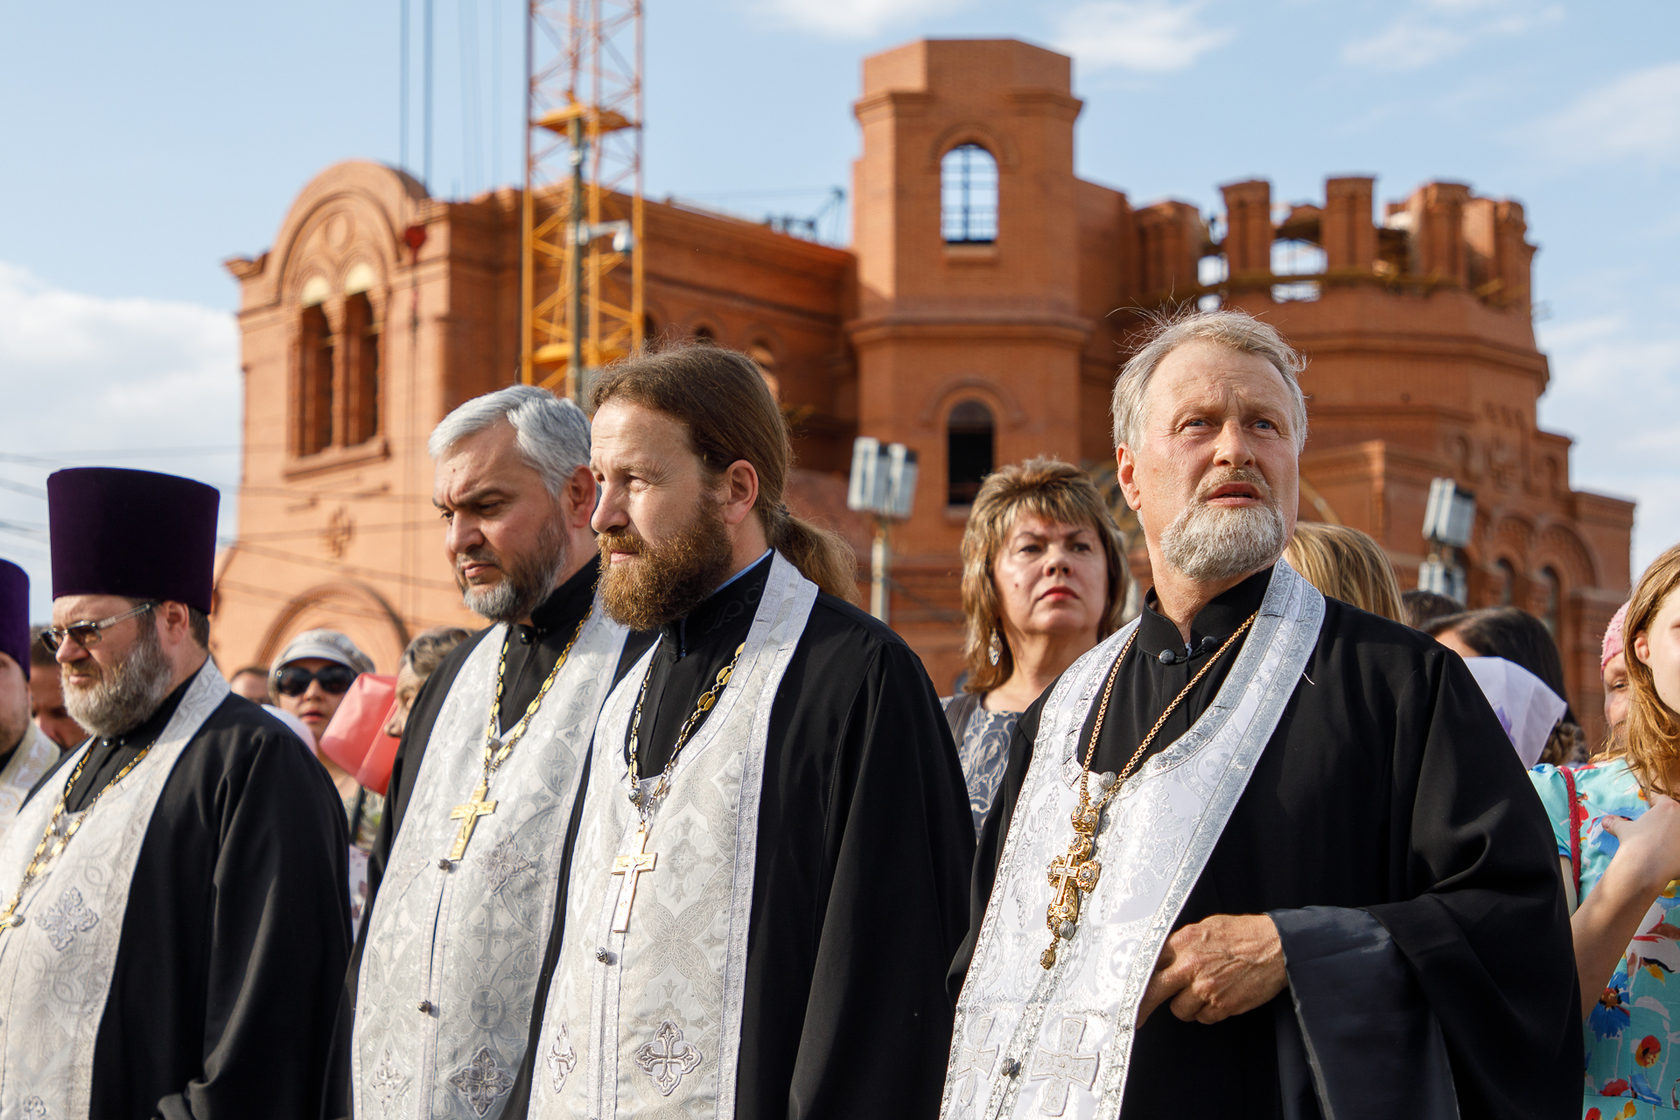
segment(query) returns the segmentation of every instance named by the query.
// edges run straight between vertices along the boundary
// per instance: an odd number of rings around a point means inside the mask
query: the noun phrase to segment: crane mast
[[[643,335],[643,260],[642,243],[643,0],[529,0],[527,27],[527,117],[522,221],[521,316],[521,380],[586,403],[589,372],[637,350]]]

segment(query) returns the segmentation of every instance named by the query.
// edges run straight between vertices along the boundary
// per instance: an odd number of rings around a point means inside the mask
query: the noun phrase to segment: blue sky
[[[832,187],[846,187],[859,140],[851,113],[863,56],[922,36],[1015,36],[1073,54],[1076,93],[1084,99],[1076,155],[1080,175],[1125,190],[1136,204],[1173,196],[1215,210],[1220,183],[1265,176],[1277,202],[1320,199],[1327,174],[1376,174],[1379,200],[1399,199],[1430,178],[1468,182],[1480,194],[1521,200],[1536,244],[1537,332],[1553,366],[1541,423],[1575,437],[1573,484],[1639,499],[1635,566],[1680,537],[1680,277],[1680,7],[1666,0],[1599,4],[1505,0],[1077,0],[1053,4],[973,0],[647,0],[646,189],[750,215],[817,213]],[[59,465],[100,461],[181,471],[227,487],[237,483],[239,399],[235,285],[219,262],[266,249],[296,191],[331,162],[361,156],[423,168],[420,26],[425,0],[410,0],[408,134],[403,136],[401,0],[245,5],[183,0],[168,6],[9,5],[0,39],[0,214],[0,385],[0,553],[31,569],[38,614],[46,610],[45,474]],[[434,0],[432,191],[458,197],[519,179],[523,5],[502,0]],[[825,227],[844,243],[850,218],[840,213]]]

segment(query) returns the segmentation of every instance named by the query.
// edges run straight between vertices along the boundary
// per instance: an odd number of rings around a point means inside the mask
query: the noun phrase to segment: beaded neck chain
[[[1041,954],[1040,965],[1047,970],[1055,964],[1059,942],[1071,938],[1076,930],[1082,895],[1093,891],[1100,877],[1101,863],[1093,858],[1095,836],[1100,831],[1102,810],[1110,803],[1136,768],[1171,714],[1235,642],[1250,628],[1258,616],[1256,611],[1233,632],[1165,708],[1115,778],[1093,801],[1089,792],[1089,779],[1096,749],[1120,667],[1136,638],[1137,629],[1128,637],[1109,672],[1081,770],[1078,804],[1070,818],[1075,833],[1065,853],[1057,855],[1048,866],[1048,878],[1055,891],[1045,914],[1052,939],[1050,946]]]
[[[628,777],[630,785],[628,796],[645,823],[653,809],[669,790],[670,779],[682,750],[701,718],[710,710],[729,681],[745,647],[744,642],[737,646],[729,663],[718,672],[713,683],[699,698],[695,707],[682,724],[670,756],[654,788],[644,796],[640,783],[641,779],[637,747],[642,718],[652,671],[644,675],[630,727]]]
[[[0,915],[0,932],[22,925],[24,920],[17,912],[26,889],[62,852],[90,814],[100,798],[123,779],[150,751],[152,744],[148,743],[103,786],[96,793],[86,806],[71,818],[67,826],[62,826],[69,795],[81,775],[91,753],[91,748],[83,753],[62,791],[40,840],[26,866],[23,877],[16,890]]]

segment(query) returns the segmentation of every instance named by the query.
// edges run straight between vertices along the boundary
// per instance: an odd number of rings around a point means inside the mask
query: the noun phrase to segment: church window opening
[[[1320,297],[1320,279],[1327,269],[1327,255],[1322,247],[1309,241],[1290,239],[1278,239],[1272,245],[1271,268],[1275,277],[1301,276],[1314,278],[1271,285],[1272,299],[1277,302],[1314,301]]]
[[[995,425],[992,413],[986,405],[976,400],[963,400],[952,408],[947,423],[947,505],[959,506],[972,504],[984,479],[993,471]]]
[[[379,430],[379,325],[376,321],[372,305],[366,293],[357,293],[347,298],[345,312],[346,363],[348,376],[347,425],[347,444],[359,444],[375,437]]]
[[[941,162],[942,236],[946,244],[993,244],[997,239],[999,177],[996,159],[981,145],[970,143],[957,146],[946,153]]]
[[[299,345],[300,368],[296,441],[298,455],[317,454],[331,444],[333,432],[332,416],[335,349],[332,327],[322,306],[316,305],[303,309]]]
[[[1543,593],[1541,620],[1555,641],[1559,633],[1561,594],[1561,581],[1557,572],[1552,567],[1544,567],[1541,573],[1541,581]]]
[[[1511,606],[1515,598],[1516,573],[1513,565],[1508,559],[1500,558],[1496,564],[1496,586],[1497,606]]]

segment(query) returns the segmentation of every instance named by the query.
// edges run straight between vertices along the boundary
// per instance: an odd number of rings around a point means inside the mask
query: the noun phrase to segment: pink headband
[[[1607,626],[1603,639],[1601,653],[1601,673],[1611,660],[1624,651],[1624,641],[1623,628],[1626,612],[1629,604],[1625,602],[1617,610]]]

